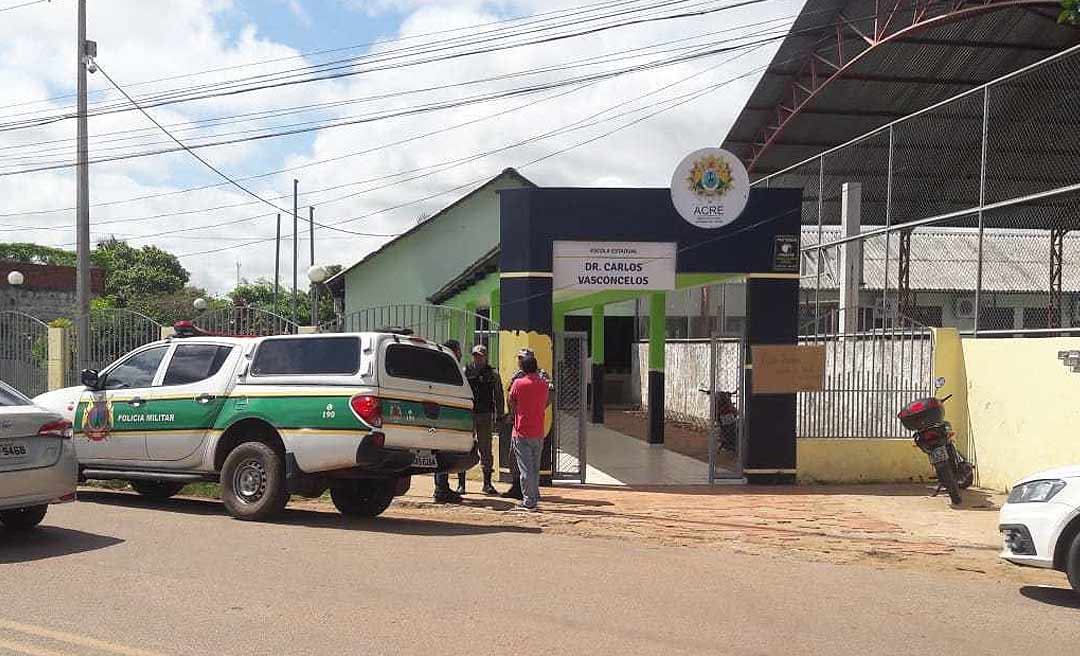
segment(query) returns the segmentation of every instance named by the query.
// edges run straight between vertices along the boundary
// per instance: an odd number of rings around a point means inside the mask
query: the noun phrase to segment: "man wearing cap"
[[[435,481],[435,486],[433,497],[435,503],[446,504],[444,503],[460,504],[462,500],[459,494],[449,488],[449,473],[437,473],[434,475]],[[462,354],[460,344],[457,340],[452,339],[443,343],[442,346],[451,351],[456,361],[460,364]]]
[[[518,467],[517,459],[511,451],[510,464],[512,486],[508,491],[502,494],[502,498],[510,498],[519,500],[523,499],[520,474]],[[526,375],[524,370],[523,363],[527,358],[535,359],[535,354],[531,348],[521,348],[517,354],[518,368],[511,378],[507,388],[507,396],[513,386],[514,382]],[[538,369],[538,375],[548,384],[549,392],[554,390],[549,374],[544,369]],[[503,424],[508,430],[514,419],[512,413]],[[500,440],[504,434],[500,431]]]
[[[492,440],[495,420],[504,421],[504,398],[501,381],[498,372],[489,364],[487,346],[477,345],[472,350],[472,362],[466,366],[465,373],[473,392],[474,402],[474,430],[479,452],[483,476],[483,493],[489,495],[498,495],[497,491],[492,484],[493,465]],[[465,494],[465,471],[459,474],[458,494]]]

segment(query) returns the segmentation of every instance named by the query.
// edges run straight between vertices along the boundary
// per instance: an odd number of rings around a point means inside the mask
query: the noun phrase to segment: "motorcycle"
[[[735,453],[737,446],[738,434],[737,427],[738,411],[733,402],[734,393],[725,391],[713,391],[703,387],[698,391],[713,396],[715,407],[714,413],[715,421],[719,429],[718,450]]]
[[[952,504],[957,505],[961,503],[960,490],[969,488],[974,479],[974,466],[964,458],[957,448],[955,442],[955,434],[949,422],[944,420],[943,405],[952,395],[940,400],[934,397],[918,399],[908,404],[897,415],[906,430],[913,431],[914,444],[927,455],[937,474],[938,486],[932,496],[937,496],[943,488],[948,491]]]

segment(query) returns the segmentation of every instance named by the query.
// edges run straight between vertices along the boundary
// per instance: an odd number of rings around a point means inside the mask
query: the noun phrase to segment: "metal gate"
[[[233,306],[207,312],[195,318],[193,324],[201,330],[216,335],[241,336],[266,336],[292,334],[298,333],[298,324],[289,319],[270,311],[250,306]]]
[[[588,335],[583,332],[561,332],[556,334],[554,354],[555,360],[554,374],[555,399],[553,404],[554,438],[552,446],[552,467],[554,480],[573,480],[585,483],[586,474],[587,410],[587,353]]]
[[[66,376],[66,385],[77,385],[80,378],[80,361],[82,368],[101,370],[125,354],[148,343],[161,339],[161,324],[143,314],[128,309],[100,309],[91,311],[88,328],[89,338],[86,351],[81,358],[77,351],[77,329],[69,330],[67,336],[70,350],[69,367]]]
[[[703,391],[709,400],[708,413],[709,420],[708,443],[709,452],[708,465],[708,480],[710,484],[720,480],[742,480],[746,448],[746,404],[745,373],[746,351],[745,343],[742,339],[714,336],[710,339],[709,388]]]
[[[368,308],[337,318],[320,326],[320,332],[358,332],[377,331],[390,328],[411,330],[414,334],[438,343],[443,343],[451,339],[458,340],[466,359],[473,346],[482,345],[487,346],[489,362],[497,367],[499,362],[498,353],[499,325],[486,316],[447,306],[411,304],[396,304]]]
[[[34,317],[24,313],[13,311],[2,311],[0,315],[0,379],[26,395],[32,397],[47,391],[48,325]]]
[[[838,332],[839,320],[831,313],[823,317],[825,321],[806,326],[806,333],[799,337],[799,343],[824,345],[826,353],[824,389],[820,392],[806,392],[798,394],[797,417],[797,437],[850,438],[908,438],[908,434],[896,418],[897,410],[914,398],[932,396],[934,388],[932,378],[933,349],[931,330],[907,317],[896,317],[887,327],[846,334]]]

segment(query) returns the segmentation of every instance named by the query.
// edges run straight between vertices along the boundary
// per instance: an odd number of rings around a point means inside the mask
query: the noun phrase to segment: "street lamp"
[[[312,265],[307,272],[307,277],[312,284],[311,291],[312,298],[311,311],[311,326],[318,327],[318,285],[322,283],[329,277],[329,273],[326,268],[320,265]]]
[[[8,284],[14,289],[15,311],[19,311],[19,298],[20,294],[19,290],[25,281],[25,277],[23,273],[17,270],[8,272],[7,279]]]
[[[200,312],[206,309],[208,305],[207,301],[203,298],[199,297],[194,300],[193,303],[194,309],[199,312]]]

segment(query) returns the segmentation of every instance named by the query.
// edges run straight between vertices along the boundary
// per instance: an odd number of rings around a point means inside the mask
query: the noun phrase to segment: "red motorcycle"
[[[932,397],[919,399],[908,404],[898,413],[898,417],[906,429],[914,432],[914,444],[927,455],[937,474],[938,486],[933,496],[937,496],[943,488],[947,490],[953,505],[961,504],[960,489],[967,489],[974,482],[974,466],[964,458],[955,445],[955,434],[949,422],[944,420],[943,403],[949,399],[951,395],[940,400]]]

